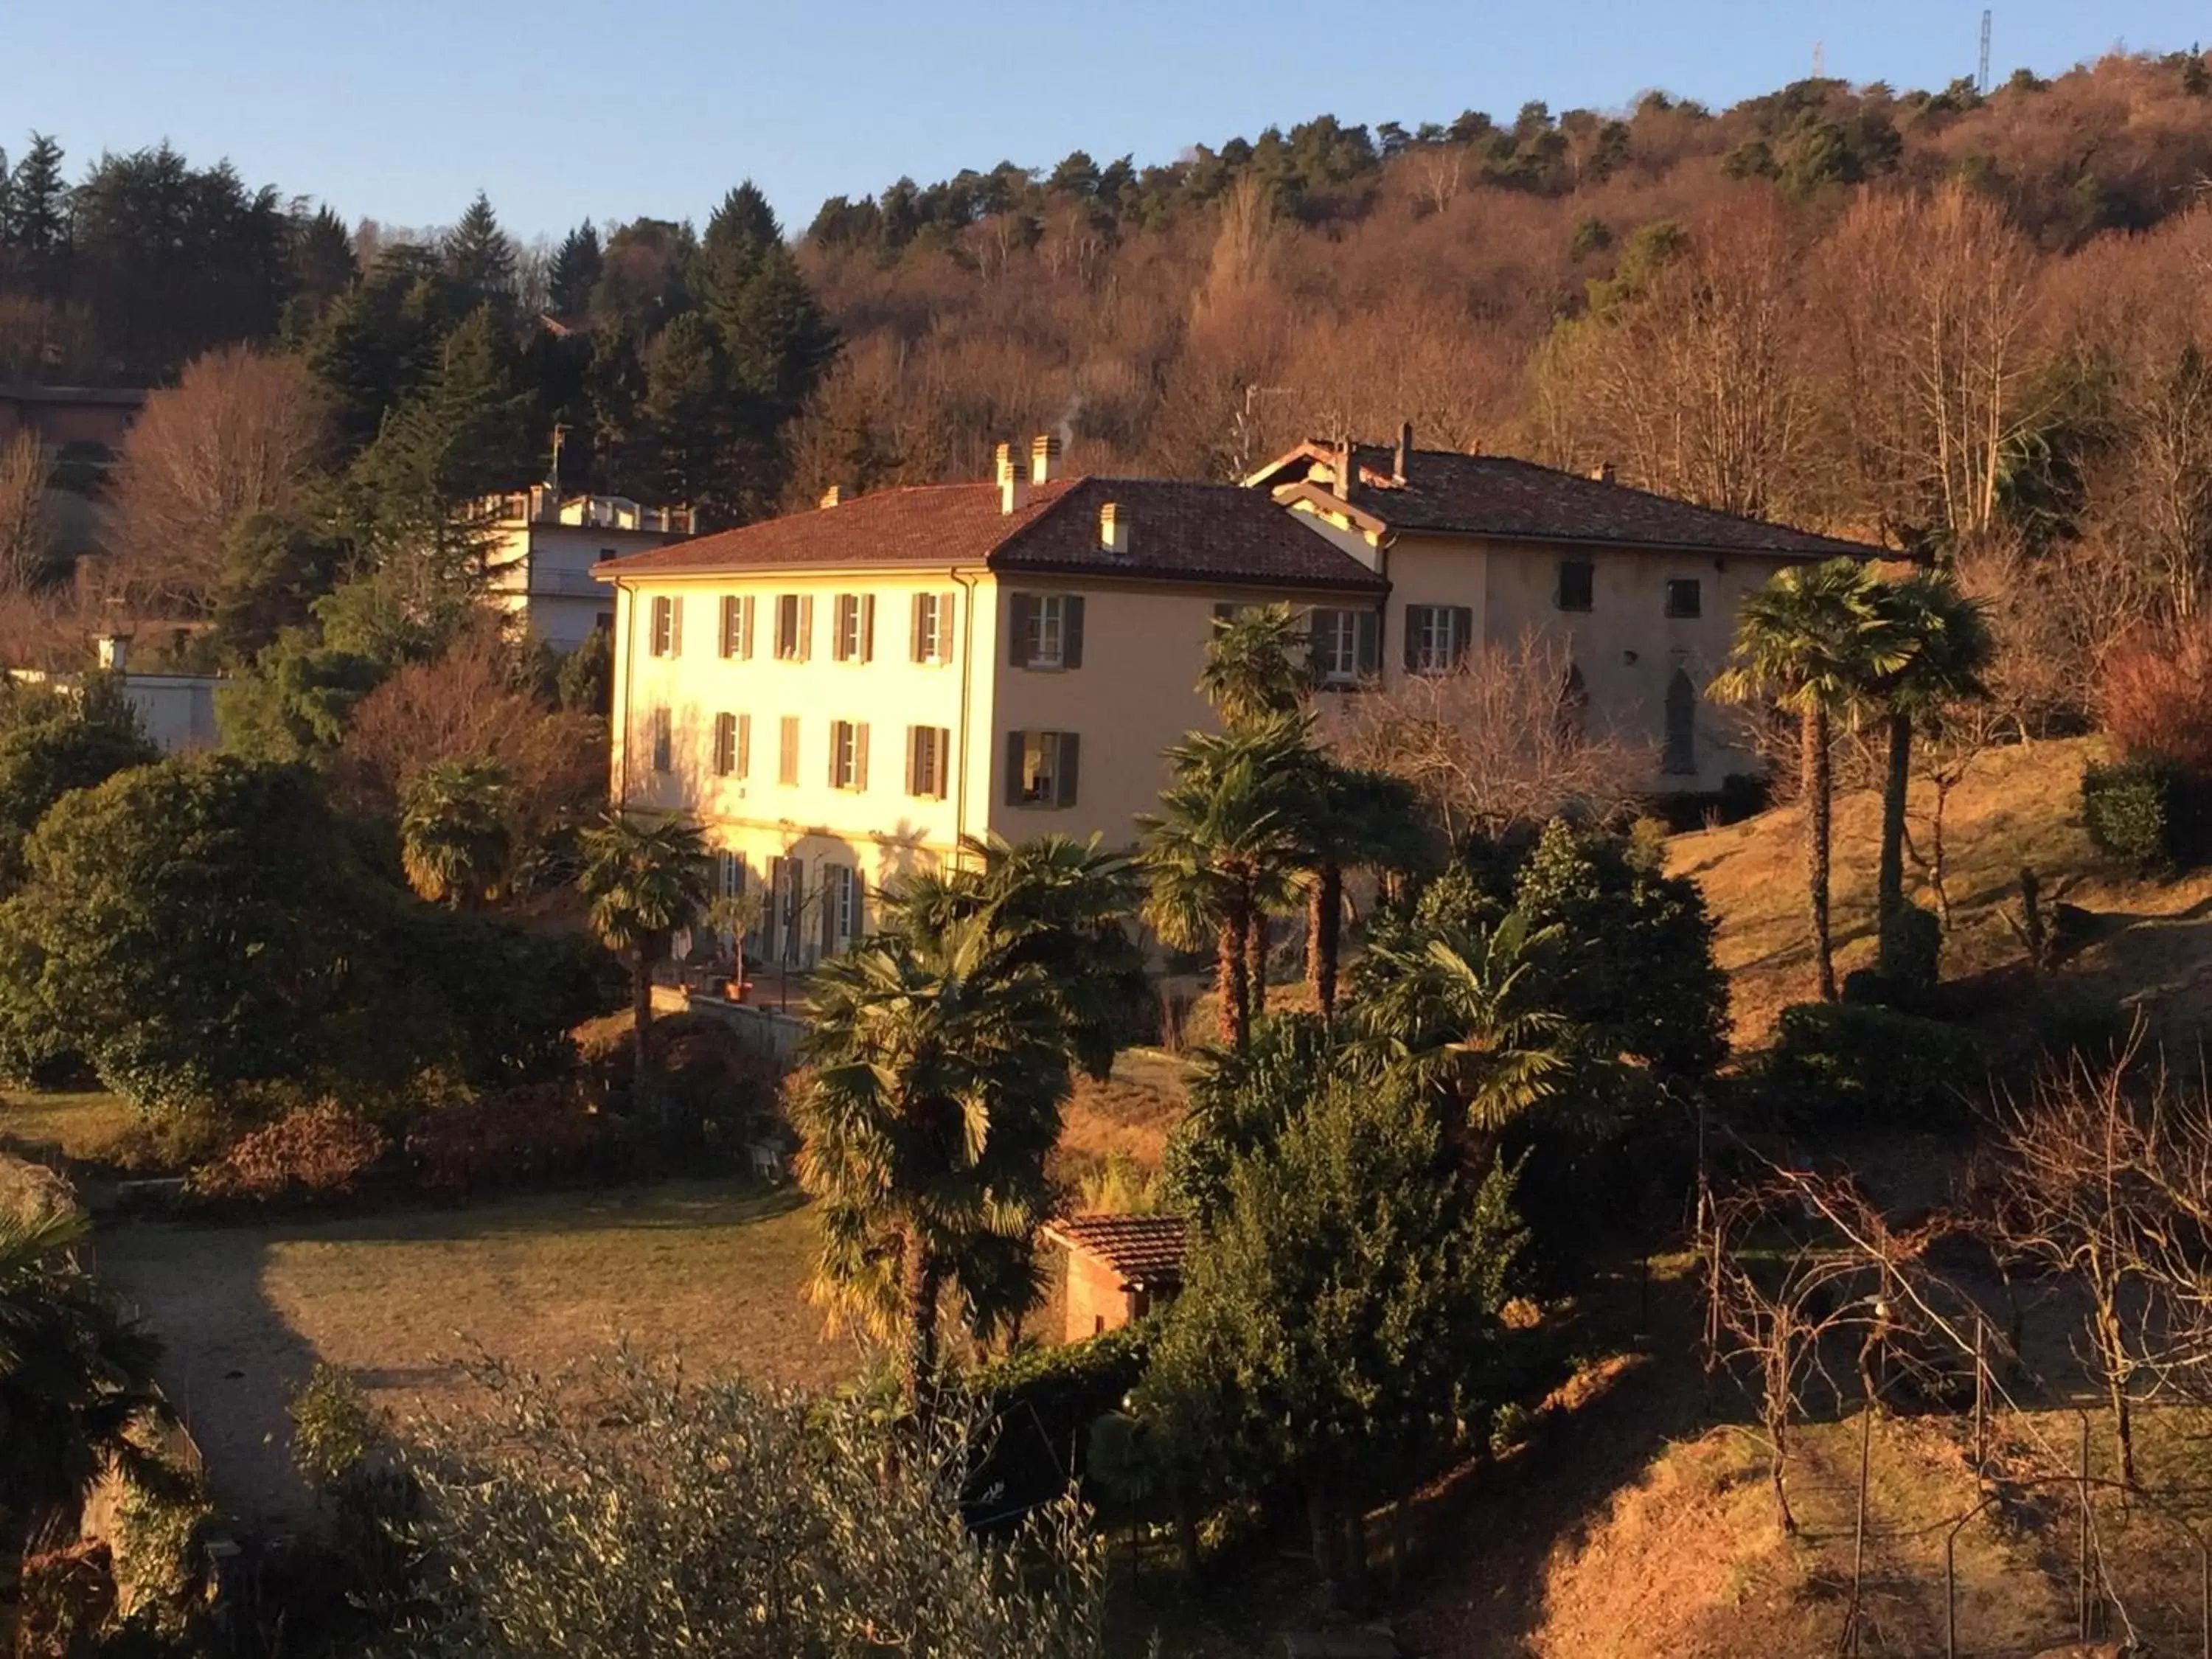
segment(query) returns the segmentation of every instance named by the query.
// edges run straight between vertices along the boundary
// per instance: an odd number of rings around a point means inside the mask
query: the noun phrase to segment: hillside
[[[2102,739],[2051,740],[1988,752],[1978,760],[1950,799],[1945,827],[1952,918],[1942,963],[1946,980],[1988,989],[1992,1007],[2012,1002],[2023,952],[2005,915],[2017,912],[2021,866],[2036,869],[2048,902],[2077,905],[2092,917],[2085,945],[2055,974],[2039,1006],[2047,1013],[2122,1005],[2142,1007],[2170,1049],[2192,1048],[2212,1025],[2212,872],[2168,883],[2138,881],[2097,855],[2081,827],[2078,784],[2085,762],[2103,753]],[[1698,880],[1719,923],[1718,957],[1730,975],[1738,1047],[1763,1043],[1781,1007],[1814,994],[1799,811],[1784,806],[1731,826],[1680,836],[1670,842],[1670,868]],[[1840,794],[1835,813],[1834,921],[1840,973],[1871,963],[1875,943],[1873,896],[1880,800],[1872,790]],[[1916,785],[1912,830],[1923,842],[1932,791]],[[1908,865],[1908,887],[1918,902],[1934,907],[1934,894]]]

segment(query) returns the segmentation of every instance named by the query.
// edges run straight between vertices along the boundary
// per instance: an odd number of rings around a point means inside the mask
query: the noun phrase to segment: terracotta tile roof
[[[1095,1215],[1057,1219],[1047,1224],[1046,1233],[1073,1250],[1097,1258],[1133,1286],[1168,1287],[1181,1285],[1188,1225],[1182,1216],[1156,1215]]]
[[[1384,521],[1393,531],[1473,535],[1716,553],[1754,553],[1809,558],[1882,556],[1879,548],[1705,507],[1602,479],[1559,471],[1509,457],[1416,449],[1410,458],[1406,484],[1391,484],[1395,453],[1383,447],[1359,447],[1355,452],[1364,482],[1355,487],[1352,505]],[[1260,477],[1279,483],[1304,476],[1302,468],[1279,465]],[[1327,452],[1310,445],[1306,455],[1317,459]]]
[[[994,483],[902,488],[862,495],[831,507],[796,514],[601,563],[599,574],[620,577],[772,568],[981,565],[996,570],[1382,592],[1385,585],[1375,573],[1259,493],[1234,486],[1161,480],[1085,477],[1035,487],[1023,508],[1003,514]],[[1110,501],[1128,527],[1127,550],[1117,554],[1102,544],[1099,509]]]

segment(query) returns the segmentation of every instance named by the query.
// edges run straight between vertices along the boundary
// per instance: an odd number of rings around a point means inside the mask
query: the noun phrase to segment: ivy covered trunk
[[[1898,944],[1898,914],[1904,902],[1903,855],[1910,778],[1912,723],[1910,716],[1893,711],[1887,718],[1887,764],[1883,795],[1878,870],[1877,916],[1879,933],[1879,962],[1885,975],[1893,971]]]
[[[1828,714],[1824,705],[1811,702],[1805,709],[1801,722],[1801,762],[1809,902],[1820,1000],[1830,1001],[1837,1000],[1830,917],[1830,881],[1832,781]]]
[[[1243,907],[1239,903],[1223,920],[1218,937],[1216,986],[1218,1035],[1221,1042],[1241,1054],[1249,1043],[1251,1013],[1245,945],[1248,923]]]
[[[1340,866],[1332,862],[1323,864],[1317,872],[1309,904],[1307,956],[1309,977],[1316,1005],[1325,1018],[1333,1017],[1336,998],[1341,937],[1343,896],[1343,872]]]

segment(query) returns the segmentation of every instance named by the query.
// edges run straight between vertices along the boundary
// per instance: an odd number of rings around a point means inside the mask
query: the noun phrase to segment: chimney
[[[831,484],[820,497],[818,506],[823,508],[835,507],[841,503],[842,497],[842,485]]]
[[[1413,447],[1413,429],[1411,422],[1405,422],[1400,428],[1394,464],[1394,482],[1401,488],[1408,481],[1410,461]]]
[[[101,635],[96,641],[97,662],[100,669],[119,673],[127,672],[131,640],[128,634]]]
[[[1614,465],[1608,460],[1594,467],[1588,475],[1592,480],[1606,483],[1613,483],[1616,478]]]
[[[1103,550],[1120,555],[1127,553],[1129,545],[1129,515],[1115,501],[1107,501],[1101,506],[1099,517],[1100,544]]]
[[[1031,441],[1030,483],[1033,485],[1040,485],[1054,481],[1059,476],[1059,465],[1062,446],[1057,434],[1040,434]]]
[[[1018,466],[1013,445],[1001,442],[994,450],[995,475],[1000,491],[1001,514],[1011,514],[1021,509],[1027,502],[1028,481]]]
[[[1356,454],[1352,440],[1347,435],[1340,441],[1335,481],[1335,493],[1340,500],[1348,502],[1352,499],[1356,465]]]

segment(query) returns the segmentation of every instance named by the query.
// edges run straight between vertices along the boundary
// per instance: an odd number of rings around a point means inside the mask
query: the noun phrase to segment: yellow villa
[[[1304,446],[1239,484],[1058,476],[1058,441],[1039,437],[1025,458],[1002,446],[995,482],[888,489],[596,565],[613,591],[617,650],[611,796],[624,809],[693,816],[719,853],[725,891],[760,890],[766,906],[755,957],[804,968],[860,934],[869,895],[892,877],[951,860],[966,837],[1062,832],[1126,847],[1163,784],[1162,750],[1211,717],[1194,688],[1215,617],[1230,607],[1288,601],[1310,615],[1316,665],[1325,684],[1343,690],[1451,670],[1478,641],[1512,643],[1530,629],[1563,644],[1589,717],[1650,739],[1666,758],[1656,787],[1707,791],[1751,764],[1700,692],[1726,653],[1740,598],[1785,563],[1870,550],[1515,461],[1414,449],[1408,428],[1395,449]]]

